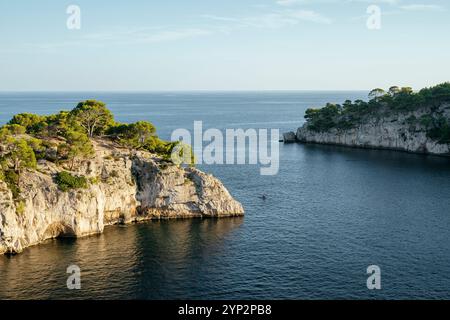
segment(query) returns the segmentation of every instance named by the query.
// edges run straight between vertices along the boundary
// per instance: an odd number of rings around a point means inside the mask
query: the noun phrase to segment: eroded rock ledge
[[[22,252],[24,248],[38,244],[46,240],[59,237],[80,237],[103,232],[105,226],[109,225],[136,222],[154,219],[189,218],[198,217],[221,217],[240,216],[244,214],[243,206],[233,198],[219,180],[194,168],[183,168],[161,162],[158,158],[148,152],[132,151],[105,140],[94,140],[95,157],[82,163],[73,174],[83,175],[90,179],[89,188],[72,190],[66,192],[60,191],[54,180],[54,175],[63,169],[48,161],[41,160],[36,171],[27,169],[20,178],[22,206],[18,211],[18,204],[14,201],[12,193],[4,182],[0,181],[0,254]]]

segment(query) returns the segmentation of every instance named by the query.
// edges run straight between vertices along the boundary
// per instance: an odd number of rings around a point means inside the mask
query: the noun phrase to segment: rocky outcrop
[[[328,144],[364,148],[386,149],[404,151],[413,153],[430,154],[446,156],[450,156],[450,144],[446,143],[441,143],[428,137],[426,128],[417,121],[411,123],[410,119],[419,119],[424,115],[430,114],[431,110],[423,109],[419,111],[392,115],[385,117],[376,117],[368,119],[354,128],[345,130],[341,130],[334,128],[325,132],[318,132],[309,129],[307,124],[297,130],[296,138],[299,142],[306,143]],[[437,111],[448,119],[450,118],[450,106],[444,105]]]
[[[283,142],[286,143],[293,143],[297,142],[296,133],[294,132],[288,132],[283,134]]]
[[[154,219],[186,218],[197,217],[223,217],[244,215],[243,206],[233,198],[219,180],[194,168],[184,168],[168,164],[146,152],[130,151],[107,141],[99,140],[94,141],[95,157],[82,163],[73,174],[82,175],[90,180],[88,188],[72,190],[66,192],[60,191],[54,180],[54,175],[64,169],[48,161],[40,161],[36,171],[26,171],[21,174],[19,185],[21,190],[20,201],[14,198],[6,183],[0,181],[0,254],[21,252],[25,248],[58,237],[80,237],[103,232],[105,226],[115,224],[128,223]]]

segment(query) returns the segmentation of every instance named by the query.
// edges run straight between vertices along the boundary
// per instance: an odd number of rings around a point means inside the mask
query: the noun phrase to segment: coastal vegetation
[[[94,149],[92,140],[97,138],[108,139],[131,150],[143,150],[153,153],[165,161],[167,165],[171,160],[171,154],[178,142],[169,142],[161,140],[157,135],[154,125],[146,121],[140,121],[130,124],[116,122],[112,113],[103,102],[95,100],[87,100],[79,103],[72,111],[62,111],[56,114],[46,116],[28,113],[23,113],[16,115],[5,125],[0,128],[0,180],[4,181],[12,192],[15,199],[20,200],[20,181],[23,171],[27,169],[36,169],[38,161],[42,159],[52,162],[66,170],[55,175],[54,179],[62,191],[86,187],[89,181],[85,177],[73,175],[68,171],[74,171],[84,161],[94,156]]]
[[[76,176],[66,171],[56,173],[55,181],[61,191],[67,191],[73,189],[79,189],[83,188],[84,189],[88,187],[88,182],[86,178],[82,176]]]
[[[328,103],[325,107],[317,109],[315,108],[308,109],[305,114],[305,118],[307,122],[307,128],[316,132],[326,132],[332,129],[342,130],[346,130],[354,128],[372,119],[380,119],[392,116],[398,114],[412,114],[408,117],[406,125],[413,130],[417,126],[422,126],[426,131],[429,138],[441,143],[450,143],[450,118],[439,108],[444,105],[450,105],[450,84],[449,82],[415,92],[409,87],[392,87],[387,91],[379,88],[375,89],[370,92],[368,101],[359,100],[353,101],[348,100],[341,104]],[[415,115],[418,111],[420,116]],[[427,111],[420,113],[421,110]]]

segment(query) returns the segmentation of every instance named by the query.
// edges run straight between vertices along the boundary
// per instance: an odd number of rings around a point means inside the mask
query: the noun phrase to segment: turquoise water
[[[350,149],[339,147],[290,144],[280,146],[280,170],[277,176],[260,176],[258,166],[202,165],[202,169],[218,176],[246,209],[246,217],[217,220],[190,220],[155,222],[126,226],[108,227],[104,234],[76,240],[68,239],[55,240],[26,250],[23,254],[12,257],[0,257],[0,298],[34,298],[203,299],[349,299],[372,298],[381,299],[424,298],[429,299],[450,298],[450,159],[383,151]],[[70,109],[79,101],[89,98],[96,98],[107,102],[119,121],[150,120],[157,126],[160,136],[167,139],[175,128],[192,129],[194,120],[202,120],[205,128],[279,128],[281,132],[294,129],[303,123],[305,108],[343,100],[364,98],[364,92],[304,92],[180,93],[0,93],[0,123],[4,123],[14,114],[20,112],[51,113],[61,109]],[[374,264],[380,266],[382,273],[382,291],[369,291],[366,286],[366,267]],[[72,292],[66,288],[66,267],[77,264],[82,270],[82,290]],[[258,197],[265,192],[269,198],[264,202]]]

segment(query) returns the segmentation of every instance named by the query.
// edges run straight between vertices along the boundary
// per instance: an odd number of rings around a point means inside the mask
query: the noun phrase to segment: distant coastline
[[[305,114],[306,123],[295,132],[285,133],[283,139],[285,143],[295,142],[346,146],[355,148],[382,149],[443,156],[450,156],[450,83],[444,83],[433,87],[423,89],[414,93],[410,87],[392,87],[386,92],[380,88],[372,90],[369,94],[370,101],[366,102],[361,100],[353,101],[347,100],[342,105],[330,103],[320,109],[308,109]]]

